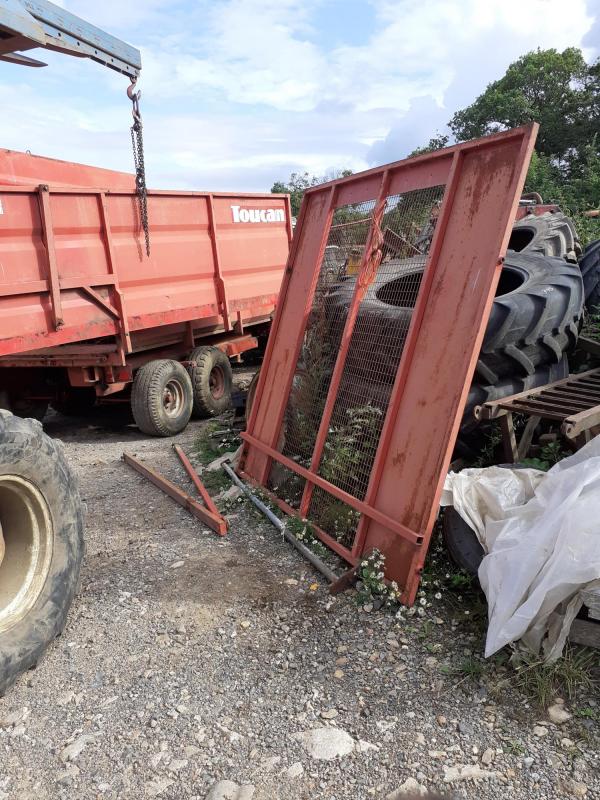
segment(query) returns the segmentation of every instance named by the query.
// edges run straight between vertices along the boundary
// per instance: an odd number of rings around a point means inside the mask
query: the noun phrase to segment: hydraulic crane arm
[[[36,48],[43,48],[80,57],[87,57],[101,64],[126,75],[135,81],[141,69],[141,54],[137,49],[46,0],[0,0],[0,60],[38,67],[47,65],[21,53]]]

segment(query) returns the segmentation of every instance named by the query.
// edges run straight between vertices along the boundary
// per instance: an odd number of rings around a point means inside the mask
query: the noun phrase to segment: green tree
[[[578,149],[582,143],[590,142],[598,128],[600,118],[599,111],[600,85],[598,63],[590,68],[578,48],[569,48],[560,53],[554,49],[530,52],[511,64],[503,77],[493,83],[468,107],[455,113],[448,124],[457,141],[466,140],[536,121],[541,124],[536,146],[536,151],[559,160],[566,157],[572,149]]]
[[[314,186],[330,180],[346,177],[352,174],[352,170],[346,169],[335,170],[323,176],[311,176],[308,172],[300,173],[292,173],[286,184],[281,181],[276,181],[271,188],[271,193],[283,193],[290,194],[291,207],[293,216],[298,216],[305,191]]]
[[[448,146],[450,141],[450,136],[447,134],[442,134],[437,132],[435,136],[430,139],[428,144],[422,147],[418,147],[409,154],[409,158],[438,150]]]
[[[538,191],[546,202],[555,202],[574,217],[583,242],[600,237],[600,221],[586,218],[582,212],[600,206],[600,60],[592,65],[587,65],[580,50],[570,47],[561,53],[553,49],[530,52],[511,64],[503,77],[493,83],[468,107],[455,113],[448,124],[458,142],[536,121],[541,125],[526,182],[526,191]]]

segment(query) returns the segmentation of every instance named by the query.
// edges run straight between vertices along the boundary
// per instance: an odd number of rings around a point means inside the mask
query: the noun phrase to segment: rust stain
[[[402,451],[398,451],[394,456],[392,460],[392,464],[396,467],[402,467],[406,460],[406,453]]]

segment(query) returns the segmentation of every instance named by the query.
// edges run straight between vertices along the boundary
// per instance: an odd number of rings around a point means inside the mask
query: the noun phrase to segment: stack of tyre
[[[536,387],[569,375],[568,355],[575,347],[583,318],[584,286],[588,297],[600,296],[600,241],[587,248],[579,264],[581,248],[572,220],[560,211],[537,215],[529,214],[515,223],[468,398],[457,446],[457,455],[472,455],[480,446],[482,436],[472,413],[476,405]],[[423,257],[383,264],[360,306],[346,371],[349,376],[347,389],[364,403],[366,397],[379,406],[387,402],[402,350],[403,338],[392,331],[407,331],[425,262]],[[355,278],[338,284],[328,298],[330,319],[342,326],[354,290]]]

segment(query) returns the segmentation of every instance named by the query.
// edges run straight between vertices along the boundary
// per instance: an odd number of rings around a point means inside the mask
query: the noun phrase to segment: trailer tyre
[[[70,605],[76,592],[84,549],[82,507],[76,482],[63,454],[61,443],[45,435],[39,422],[22,419],[2,410],[0,414],[0,635],[0,696],[4,694],[22,672],[35,666],[48,646],[63,630]]]
[[[148,435],[165,437],[176,435],[186,427],[191,417],[193,401],[192,385],[186,369],[175,360],[161,359],[147,363],[137,371],[132,387],[131,404],[134,419],[139,429]]]
[[[189,358],[190,363],[189,372],[193,389],[193,414],[198,417],[211,417],[220,415],[229,409],[232,403],[232,395],[233,375],[229,359],[225,353],[215,346],[202,346],[193,350]]]

